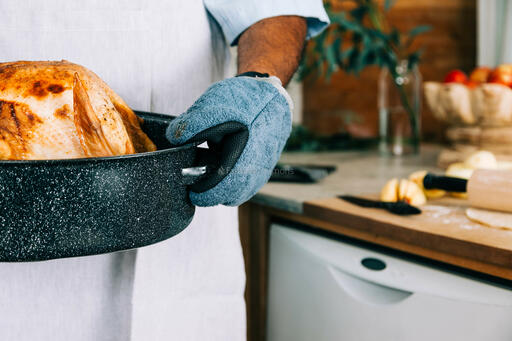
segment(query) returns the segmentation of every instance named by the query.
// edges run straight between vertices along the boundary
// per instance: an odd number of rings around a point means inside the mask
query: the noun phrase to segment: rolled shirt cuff
[[[308,27],[307,34],[308,39],[322,32],[329,24],[329,19],[323,5],[322,0],[203,0],[207,9],[220,25],[227,40],[230,45],[236,45],[239,36],[248,28],[255,23],[263,19],[271,17],[295,15],[306,18]]]

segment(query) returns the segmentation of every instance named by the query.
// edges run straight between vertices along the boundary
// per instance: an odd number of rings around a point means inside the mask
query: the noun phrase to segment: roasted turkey
[[[40,61],[36,62],[20,61],[18,62],[0,63],[0,160],[21,160],[60,159],[122,155],[156,150],[155,145],[142,130],[140,125],[141,121],[120,97],[94,73],[82,66],[65,61]]]

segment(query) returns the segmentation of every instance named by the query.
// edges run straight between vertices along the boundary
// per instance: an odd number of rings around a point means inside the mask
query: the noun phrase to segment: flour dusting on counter
[[[460,206],[450,206],[430,205],[426,205],[421,208],[423,213],[426,219],[430,220],[434,220],[443,224],[450,225],[456,225],[463,229],[467,229],[469,230],[482,227],[477,223],[472,222],[466,217],[464,212],[465,208]]]

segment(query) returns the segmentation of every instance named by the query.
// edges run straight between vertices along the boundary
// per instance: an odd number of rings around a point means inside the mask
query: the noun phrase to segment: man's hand
[[[250,71],[265,73],[278,77],[285,86],[288,83],[299,65],[305,43],[307,28],[306,19],[296,16],[280,16],[271,18],[264,19],[256,23],[249,28],[240,36],[238,44],[238,71],[240,74]]]
[[[265,19],[252,26],[241,35],[239,43],[239,73],[250,71],[269,74],[271,78],[256,78],[244,76],[227,79],[213,85],[183,114],[171,122],[167,130],[167,137],[172,144],[179,145],[191,142],[208,142],[210,159],[214,169],[206,178],[191,187],[190,199],[197,206],[211,206],[219,204],[236,206],[251,198],[269,179],[283,149],[291,130],[291,117],[292,103],[281,82],[287,83],[298,66],[306,34],[306,24],[303,18],[287,16]]]

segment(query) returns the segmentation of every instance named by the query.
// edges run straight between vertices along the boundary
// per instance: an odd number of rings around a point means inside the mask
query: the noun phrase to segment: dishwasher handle
[[[408,291],[402,290],[379,284],[360,278],[344,272],[337,268],[332,266],[326,266],[329,272],[338,285],[343,291],[354,299],[361,302],[372,305],[388,305],[400,303],[410,297],[413,293]]]
[[[384,254],[371,250],[310,233],[274,224],[271,232],[274,238],[279,236],[307,252],[326,268],[336,280],[340,286],[357,298],[378,304],[388,304],[402,301],[412,294],[423,294],[468,302],[488,304],[510,307],[512,306],[512,293],[510,289],[437,269],[394,256]],[[369,269],[362,261],[366,258],[372,258],[380,260],[382,269]],[[363,285],[361,289],[356,289],[356,283]]]

